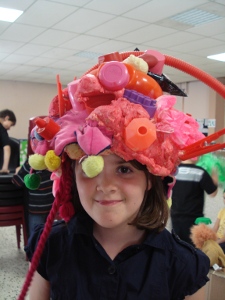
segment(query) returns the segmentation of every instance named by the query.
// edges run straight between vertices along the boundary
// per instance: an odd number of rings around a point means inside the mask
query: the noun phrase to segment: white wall
[[[12,137],[19,138],[23,139],[28,137],[28,133],[29,119],[41,115],[47,115],[50,102],[57,93],[57,86],[52,84],[48,84],[30,83],[14,81],[0,81],[0,100],[1,98],[0,110],[6,109],[10,109],[15,113],[17,120],[16,125],[10,129],[9,134]]]
[[[211,90],[208,86],[201,82],[197,81],[187,83],[179,84],[179,87],[183,89],[188,96],[189,97],[177,97],[177,102],[175,108],[184,112],[187,113],[191,114],[194,118],[209,118],[213,115],[215,114],[214,103],[215,105],[215,92]]]

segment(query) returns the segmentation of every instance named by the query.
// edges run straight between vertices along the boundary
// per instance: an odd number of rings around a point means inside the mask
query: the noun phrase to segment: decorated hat
[[[203,72],[187,64],[183,66],[180,61],[153,50],[137,51],[120,53],[116,52],[99,57],[98,63],[79,79],[74,80],[68,84],[66,88],[62,90],[58,75],[57,77],[58,93],[50,103],[48,117],[35,119],[36,124],[31,133],[31,147],[35,154],[29,156],[29,163],[33,169],[40,170],[47,169],[60,177],[61,158],[65,152],[71,159],[80,160],[83,169],[87,176],[94,177],[102,171],[104,162],[101,156],[113,153],[121,157],[126,161],[135,160],[146,166],[150,173],[160,176],[167,176],[175,173],[177,167],[181,161],[182,155],[187,147],[204,138],[203,134],[199,130],[199,126],[196,120],[191,116],[175,109],[176,95],[186,96],[182,91],[163,74],[163,68],[165,64],[180,68],[208,84],[213,85],[219,92],[224,93],[224,86]]]

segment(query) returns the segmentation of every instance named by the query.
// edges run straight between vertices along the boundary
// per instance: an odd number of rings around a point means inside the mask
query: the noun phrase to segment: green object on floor
[[[197,224],[203,223],[207,225],[212,223],[211,219],[206,217],[198,217],[200,218],[196,218],[195,223],[195,224],[199,225]]]

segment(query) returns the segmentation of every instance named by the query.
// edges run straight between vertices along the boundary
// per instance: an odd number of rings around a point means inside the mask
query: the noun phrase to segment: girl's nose
[[[96,177],[98,177],[96,189],[98,190],[96,191],[100,191],[106,194],[107,193],[111,193],[116,191],[117,189],[117,188],[116,184],[112,178],[113,177],[108,175],[104,172],[102,172]]]

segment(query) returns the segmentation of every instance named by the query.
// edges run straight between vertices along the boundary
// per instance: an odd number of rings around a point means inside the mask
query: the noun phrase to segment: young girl
[[[213,229],[217,234],[218,239],[217,241],[219,245],[220,245],[224,252],[225,254],[225,208],[222,208],[218,213],[218,215],[215,223],[213,227]],[[223,199],[225,205],[225,189],[223,192]]]
[[[80,79],[69,84],[59,97],[54,98],[50,107],[49,118],[38,120],[31,136],[33,150],[36,154],[29,158],[30,165],[35,169],[47,168],[53,172],[55,200],[45,226],[38,226],[30,239],[26,249],[27,256],[31,261],[31,266],[19,299],[24,299],[30,283],[30,299],[35,300],[70,300],[115,299],[144,300],[167,299],[179,300],[183,299],[198,300],[204,299],[204,286],[208,280],[209,260],[205,254],[179,239],[174,233],[168,232],[165,228],[168,217],[168,207],[163,183],[163,179],[173,175],[180,162],[179,156],[180,150],[204,137],[198,130],[198,123],[190,116],[173,109],[174,97],[169,95],[163,96],[157,83],[149,83],[147,91],[151,91],[151,97],[157,92],[156,100],[146,95],[146,89],[140,90],[148,79],[142,70],[138,70],[139,84],[132,83],[132,90],[127,80],[119,78],[128,69],[149,62],[149,52],[137,58],[138,64],[132,61],[105,63],[96,70],[90,71]],[[63,220],[51,224],[58,210]],[[144,54],[137,52],[135,56]],[[152,66],[147,66],[150,71]],[[141,75],[145,80],[140,79]]]

